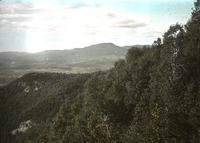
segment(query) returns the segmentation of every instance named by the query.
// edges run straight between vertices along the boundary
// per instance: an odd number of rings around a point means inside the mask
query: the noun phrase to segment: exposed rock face
[[[27,86],[24,90],[25,93],[29,93],[30,89],[29,85],[28,88]]]
[[[24,133],[31,128],[32,128],[33,124],[31,120],[26,120],[28,121],[21,122],[18,128],[13,130],[11,133],[13,135],[15,135],[19,133]]]

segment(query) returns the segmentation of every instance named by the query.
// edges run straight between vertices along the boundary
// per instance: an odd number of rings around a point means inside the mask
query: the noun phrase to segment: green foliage
[[[170,27],[168,31],[164,34],[163,39],[158,38],[151,47],[135,48],[131,48],[128,52],[125,60],[119,60],[109,71],[83,75],[37,74],[28,75],[0,90],[1,95],[1,103],[6,103],[0,106],[2,110],[1,125],[4,128],[1,131],[1,140],[8,143],[12,142],[25,143],[29,142],[38,143],[198,143],[200,140],[200,39],[200,19],[193,18],[184,26],[177,24]],[[29,119],[33,120],[36,125],[25,133],[17,135],[9,140],[9,132],[16,127],[19,123]],[[24,92],[26,88],[20,83],[24,81],[29,88],[29,92]],[[36,92],[35,90],[35,79],[40,89]]]
[[[199,59],[200,55],[199,51],[200,33],[197,29],[200,25],[195,21],[191,21],[185,27],[178,24],[171,26],[169,30],[165,33],[162,41],[160,38],[154,42],[152,48],[147,47],[141,48],[133,48],[128,51],[126,59],[116,62],[114,68],[106,72],[100,72],[93,74],[91,78],[86,82],[84,91],[82,96],[76,100],[67,107],[61,109],[57,117],[63,117],[57,119],[51,129],[50,133],[58,133],[59,137],[54,140],[51,139],[51,134],[47,131],[47,142],[81,142],[114,143],[120,142],[141,143],[194,143],[200,141],[200,136],[199,132],[200,126],[199,109],[199,95],[200,91],[199,84],[200,77],[199,73]],[[62,132],[57,131],[62,128]]]
[[[72,100],[81,92],[82,92],[84,83],[89,77],[91,75],[87,74],[73,75],[46,73],[41,74],[37,73],[32,73],[34,74],[29,74],[24,76],[18,80],[3,88],[2,87],[1,102],[1,125],[2,123],[1,130],[1,142],[19,142],[19,143],[36,140],[42,132],[44,132],[47,127],[51,124],[54,117],[58,112],[60,108],[65,102],[65,101]],[[31,120],[34,124],[32,129],[25,133],[20,133],[16,135],[10,135],[13,130],[18,128],[21,122],[28,121],[26,120]]]

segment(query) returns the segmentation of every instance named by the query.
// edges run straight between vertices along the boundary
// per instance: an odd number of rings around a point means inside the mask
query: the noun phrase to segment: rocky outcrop
[[[13,130],[11,133],[13,135],[15,135],[19,133],[24,133],[28,130],[33,127],[33,124],[31,120],[26,120],[28,121],[21,122],[18,128]]]

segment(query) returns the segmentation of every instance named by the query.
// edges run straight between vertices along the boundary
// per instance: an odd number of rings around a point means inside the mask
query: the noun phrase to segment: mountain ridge
[[[25,74],[32,72],[50,72],[73,73],[84,73],[97,71],[102,70],[107,70],[113,66],[114,62],[120,59],[124,59],[128,49],[133,46],[126,48],[120,47],[112,43],[102,43],[93,45],[84,48],[80,48],[69,50],[53,50],[45,51],[37,53],[15,52],[0,52],[0,85],[4,85],[18,78]]]
[[[3,54],[6,53],[4,54],[9,53],[15,53],[24,54],[22,53],[27,54],[35,54],[52,51],[52,52],[55,51],[69,51],[77,49],[92,48],[95,46],[110,46],[123,48],[124,47],[129,47],[140,46],[144,46],[142,45],[135,45],[121,46],[117,46],[116,44],[112,43],[108,43],[110,42],[106,43],[102,43],[94,44],[80,48],[66,49],[62,49],[58,50],[54,49],[56,50],[46,50],[38,52],[33,53],[24,51],[1,51],[0,54],[3,53]]]
[[[177,24],[170,26],[169,30],[164,34],[162,39],[158,38],[150,47],[139,48],[135,47],[129,49],[124,59],[118,60],[110,70],[84,74],[36,73],[28,74],[6,86],[0,88],[0,141],[4,143],[106,143],[199,143],[200,139],[200,58],[200,17],[193,19],[194,16],[200,15],[200,11],[194,11],[192,14],[192,20],[184,26]]]

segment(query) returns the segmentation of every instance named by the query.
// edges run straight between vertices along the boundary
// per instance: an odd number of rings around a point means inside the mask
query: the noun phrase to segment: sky
[[[113,43],[120,46],[143,44],[152,44],[154,40],[162,36],[169,26],[177,23],[185,24],[190,17],[194,1],[195,0],[0,0],[0,52],[7,51],[22,51],[35,53],[46,50],[57,50],[79,48],[100,43]]]

